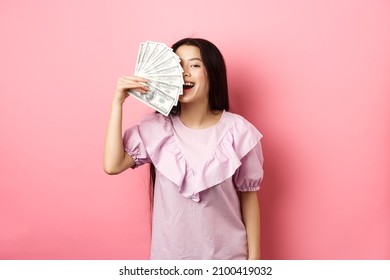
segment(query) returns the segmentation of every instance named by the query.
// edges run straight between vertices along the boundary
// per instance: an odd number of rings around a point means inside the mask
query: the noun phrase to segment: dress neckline
[[[192,132],[196,133],[197,132],[205,132],[210,130],[218,126],[222,121],[225,115],[226,110],[222,110],[221,116],[217,122],[209,127],[199,129],[191,128],[185,125],[181,120],[179,115],[173,117],[172,119],[173,121],[176,120],[175,123],[176,123],[186,130]]]

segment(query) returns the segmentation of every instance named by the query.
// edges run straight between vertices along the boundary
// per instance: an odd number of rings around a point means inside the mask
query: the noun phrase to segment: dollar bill
[[[141,69],[138,71],[142,72],[143,69],[149,69],[153,67],[152,64],[156,61],[162,59],[162,57],[167,56],[167,53],[172,50],[166,46],[159,43],[149,41],[148,44],[153,45],[153,49],[150,53],[147,58],[145,57],[141,64]]]
[[[181,85],[181,87],[184,83],[184,80],[181,74],[180,76],[174,75],[147,75],[147,79],[151,81],[158,81],[158,82],[170,84],[175,85]]]
[[[138,92],[134,90],[129,91],[129,95],[130,94],[137,99],[156,110],[157,111],[166,116],[168,116],[172,108],[175,104],[175,99],[169,96],[162,93],[157,89],[152,89],[147,92],[148,93],[143,94]]]
[[[159,61],[151,65],[152,66],[145,71],[146,74],[151,73],[168,73],[163,71],[167,71],[165,70],[170,69],[171,73],[178,74],[182,74],[182,69],[180,65],[177,61],[175,57],[169,57],[168,59],[161,61]]]
[[[135,71],[135,73],[138,73],[139,71],[139,69],[142,65],[141,61],[143,60],[143,57],[145,53],[144,51],[146,44],[147,43],[141,43],[139,49],[137,59]]]
[[[144,94],[133,90],[128,91],[128,93],[136,98],[164,115],[168,115],[173,106],[177,105],[179,96],[183,93],[183,88],[184,80],[182,75],[183,70],[180,64],[180,59],[173,51],[173,50],[162,43],[151,41],[147,41],[140,44],[138,52],[134,76],[135,75],[147,79],[148,92]]]
[[[175,100],[174,105],[177,105],[178,98],[176,97],[183,94],[183,87],[166,83],[159,81],[153,81],[149,80],[147,84],[151,91],[156,91],[161,92],[171,97]]]

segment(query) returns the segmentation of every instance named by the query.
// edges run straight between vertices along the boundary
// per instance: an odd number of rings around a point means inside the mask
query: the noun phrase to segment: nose
[[[189,77],[190,75],[190,73],[188,67],[187,68],[184,64],[182,68],[183,70],[183,77]]]

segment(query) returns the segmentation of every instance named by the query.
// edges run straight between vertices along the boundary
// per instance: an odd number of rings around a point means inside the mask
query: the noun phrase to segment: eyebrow
[[[192,61],[197,60],[201,62],[203,61],[199,58],[195,58],[197,57],[193,58],[192,58],[187,61]]]

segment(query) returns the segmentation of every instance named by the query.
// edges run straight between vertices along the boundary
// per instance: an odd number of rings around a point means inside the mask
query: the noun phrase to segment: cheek
[[[206,71],[204,69],[203,73],[203,76],[206,81],[208,81],[209,77],[208,79],[208,75]]]
[[[209,81],[207,77],[205,77],[205,81],[204,85],[205,83],[205,87],[208,91],[209,87]]]
[[[209,84],[209,81],[208,76],[206,71],[205,70],[202,74],[202,78],[204,85],[205,88],[208,88]]]

